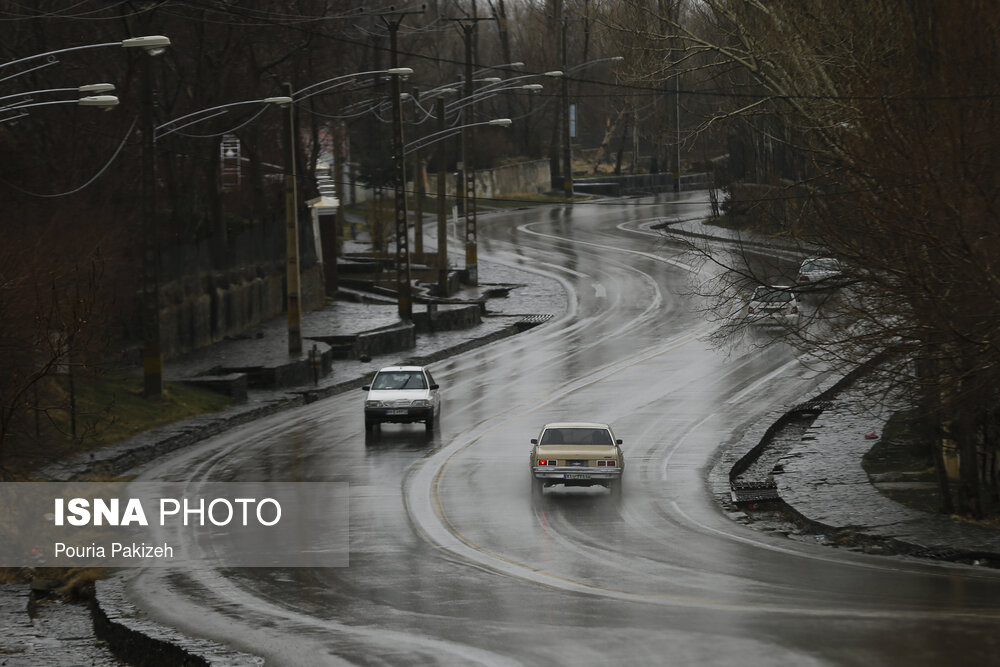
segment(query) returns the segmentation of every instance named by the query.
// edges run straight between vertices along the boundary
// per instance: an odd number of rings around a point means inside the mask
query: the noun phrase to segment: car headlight
[[[383,407],[382,402],[377,400],[366,400],[365,407],[370,408],[379,408]]]
[[[411,407],[430,407],[431,403],[428,399],[416,399],[411,402]]]

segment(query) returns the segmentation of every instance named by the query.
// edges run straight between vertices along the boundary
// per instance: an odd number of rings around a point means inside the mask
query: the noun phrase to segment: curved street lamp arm
[[[112,42],[106,43],[78,46],[60,49],[33,55],[0,64],[0,69],[10,66],[41,58],[52,56],[59,54],[104,47],[115,46],[121,46],[123,42]]]
[[[273,104],[284,105],[292,103],[292,99],[288,97],[271,97],[260,99],[234,102],[203,109],[196,111],[163,123],[155,127],[157,134],[156,138],[161,138],[194,124],[216,117],[225,113],[227,108],[237,106],[252,104]],[[173,126],[182,121],[188,121],[181,125]],[[165,128],[169,128],[162,132]]]
[[[624,61],[624,56],[612,56],[614,57],[603,58],[590,61],[573,66],[567,71],[567,75],[598,63],[613,61]]]
[[[49,58],[55,55],[99,48],[116,46],[126,48],[136,47],[145,49],[154,54],[159,52],[171,44],[169,38],[159,35],[154,35],[130,38],[119,41],[68,47],[37,54],[2,63],[0,63],[0,69],[42,58]],[[50,64],[58,61],[51,58]],[[31,70],[17,74],[19,75]]]
[[[292,93],[295,103],[316,95],[321,94],[335,88],[345,85],[354,81],[356,77],[360,77],[375,74],[386,74],[391,75],[395,74],[404,75],[412,74],[412,69],[408,68],[391,68],[385,69],[353,73],[336,77],[312,84]],[[327,84],[332,84],[325,88],[313,91],[303,95],[307,91]]]
[[[412,152],[446,139],[452,136],[459,134],[463,129],[480,126],[491,126],[506,127],[511,124],[511,120],[506,118],[494,119],[454,127],[427,135],[404,146],[404,155],[408,155]]]
[[[9,105],[0,109],[0,111],[22,111],[26,109],[48,106],[71,104],[83,106],[89,106],[105,108],[110,108],[118,104],[118,99],[114,96],[92,96],[83,98],[71,100],[61,100],[40,102],[18,105]],[[0,119],[0,123],[10,121],[27,114],[22,114],[15,116]]]
[[[110,84],[93,84],[85,86],[44,89],[8,95],[4,96],[0,96],[0,101],[22,97],[24,102],[28,102],[32,99],[28,96],[48,93],[65,92],[75,92],[79,93],[86,92],[106,92],[114,90],[114,86]],[[7,107],[0,107],[1,109]]]
[[[473,72],[473,76],[477,76],[486,73],[487,71],[520,67],[523,67],[526,63],[518,61],[515,62],[487,67],[482,68]]]
[[[3,78],[0,78],[0,83],[53,65],[58,64],[58,60],[54,58],[44,63],[7,76]]]

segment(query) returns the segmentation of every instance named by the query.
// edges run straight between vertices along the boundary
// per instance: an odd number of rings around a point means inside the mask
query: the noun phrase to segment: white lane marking
[[[671,458],[680,450],[684,443],[690,435],[702,427],[709,420],[716,416],[715,413],[711,413],[686,431],[671,449],[662,462],[662,480],[667,480],[668,468]]]
[[[800,358],[795,358],[750,385],[726,401],[727,404],[733,404],[742,401],[744,397],[755,391],[761,386],[778,376],[784,374],[787,370],[796,365],[801,365]]]
[[[677,267],[692,273],[700,273],[698,268],[680,261],[645,252],[627,249],[616,246],[589,242],[556,235],[541,233],[528,228],[534,225],[546,223],[539,222],[537,223],[527,223],[518,227],[519,231],[541,237],[570,243],[641,256],[655,261],[669,264]]]

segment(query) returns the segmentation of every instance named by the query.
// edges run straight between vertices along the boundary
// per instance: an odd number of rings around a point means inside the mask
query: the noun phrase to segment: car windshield
[[[377,374],[372,384],[372,389],[383,390],[422,389],[426,389],[427,387],[422,371],[382,371]]]
[[[544,431],[540,440],[540,445],[572,444],[613,445],[611,434],[605,429],[598,428],[566,427],[564,428],[551,428]]]
[[[757,288],[753,295],[752,300],[763,302],[790,302],[793,297],[790,291],[762,286]]]

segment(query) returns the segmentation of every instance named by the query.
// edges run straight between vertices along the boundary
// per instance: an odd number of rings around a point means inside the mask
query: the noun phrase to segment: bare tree
[[[799,344],[857,364],[879,350],[893,350],[895,362],[881,367],[915,397],[933,394],[940,437],[956,441],[960,456],[959,511],[980,517],[986,497],[996,497],[995,472],[980,463],[996,460],[993,434],[998,394],[998,323],[992,313],[1000,288],[995,266],[997,237],[994,232],[999,182],[995,165],[998,76],[994,69],[979,66],[997,52],[998,19],[985,2],[969,2],[956,7],[888,0],[861,4],[729,2],[710,0],[697,6],[699,18],[658,15],[689,60],[701,59],[703,68],[725,73],[730,85],[717,91],[725,104],[703,122],[703,128],[728,122],[756,142],[736,174],[743,183],[729,183],[730,207],[741,207],[801,244],[803,253],[833,254],[850,268],[851,296],[830,304],[836,325],[793,334]],[[769,279],[746,265],[737,266],[727,288]],[[624,3],[638,16],[654,11],[646,3]]]

